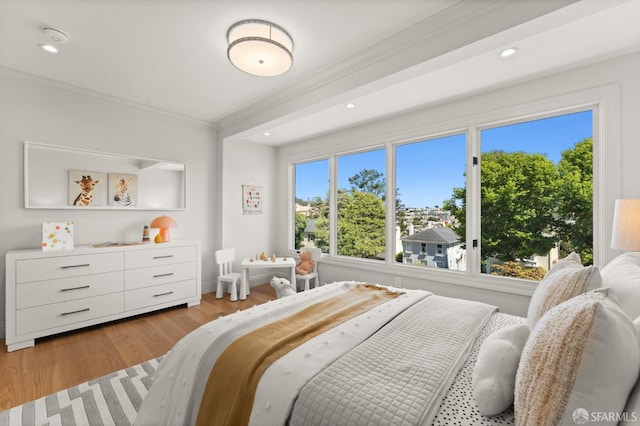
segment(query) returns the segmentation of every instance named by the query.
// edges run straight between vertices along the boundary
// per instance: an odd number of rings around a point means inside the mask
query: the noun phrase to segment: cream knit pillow
[[[527,324],[532,330],[538,321],[548,310],[561,303],[573,297],[599,287],[602,281],[597,267],[593,266],[585,267],[581,264],[579,255],[572,253],[565,258],[556,263],[538,285],[531,298],[528,310],[527,319]]]
[[[523,352],[517,372],[514,403],[516,424],[527,425],[556,425],[573,424],[574,416],[588,416],[587,421],[597,415],[598,425],[615,425],[622,416],[626,401],[640,370],[640,346],[635,329],[631,321],[621,308],[610,289],[599,289],[571,299],[553,308],[545,314],[532,331]]]

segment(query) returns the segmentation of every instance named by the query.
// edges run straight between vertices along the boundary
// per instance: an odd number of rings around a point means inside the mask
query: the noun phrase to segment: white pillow
[[[550,309],[571,298],[599,287],[601,283],[601,279],[598,268],[594,266],[585,267],[581,264],[579,255],[572,253],[556,263],[538,284],[533,294],[528,308],[527,323],[532,330],[542,316]]]
[[[640,421],[640,378],[639,378],[630,394],[626,404],[623,417],[618,426],[637,425]],[[640,339],[640,316],[633,321],[637,334]]]
[[[640,253],[636,252],[629,252],[618,256],[601,269],[601,274],[603,283],[603,287],[609,287],[613,289],[623,309],[632,320],[640,316]]]
[[[584,415],[588,421],[594,414],[605,413],[605,418],[598,417],[598,425],[615,425],[622,416],[626,401],[640,370],[640,346],[634,325],[621,308],[611,290],[603,288],[577,296],[553,308],[544,315],[533,330],[525,346],[517,372],[514,405],[517,424],[544,424],[555,425],[574,424],[574,415]]]
[[[480,349],[472,376],[472,386],[476,403],[482,415],[491,416],[501,413],[513,403],[516,373],[522,352],[530,332],[527,324],[515,324],[496,331],[486,338]]]

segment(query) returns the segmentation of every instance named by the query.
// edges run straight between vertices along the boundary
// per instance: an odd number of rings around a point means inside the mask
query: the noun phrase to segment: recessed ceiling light
[[[500,52],[500,57],[505,58],[515,55],[518,51],[518,48],[514,47],[510,47],[505,49]]]
[[[344,106],[347,108],[354,108],[355,106],[355,104],[351,103],[349,103]]]
[[[264,132],[263,135],[265,136],[269,136],[272,134],[269,132]]]
[[[40,44],[39,47],[45,51],[49,53],[58,53],[59,51],[55,46],[48,44]]]

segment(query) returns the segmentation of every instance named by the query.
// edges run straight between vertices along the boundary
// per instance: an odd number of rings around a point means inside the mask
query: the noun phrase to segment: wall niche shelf
[[[24,141],[24,201],[26,209],[141,210],[186,210],[186,163],[72,148]],[[92,181],[101,180],[96,184],[83,186],[76,181],[82,181],[84,176],[91,176]],[[81,205],[81,200],[75,201],[81,193],[85,193],[80,198],[87,199],[86,195],[90,195],[91,202],[87,205]]]

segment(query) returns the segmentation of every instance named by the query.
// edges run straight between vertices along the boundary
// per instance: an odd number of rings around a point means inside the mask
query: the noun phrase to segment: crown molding
[[[560,0],[552,2],[542,2],[522,0],[459,0],[445,8],[392,35],[362,47],[358,51],[345,56],[311,76],[292,84],[286,89],[271,94],[244,108],[219,119],[216,124],[222,137],[230,137],[262,124],[281,121],[310,111],[310,104],[316,109],[335,104],[337,97],[366,86],[375,85],[387,86],[416,72],[419,65],[444,54],[568,5],[579,0]]]
[[[15,69],[6,67],[0,65],[0,79],[44,89],[53,90],[69,95],[77,96],[90,101],[119,106],[137,110],[167,118],[189,125],[216,129],[216,123],[191,117],[138,103],[132,101],[62,82],[38,76]]]

